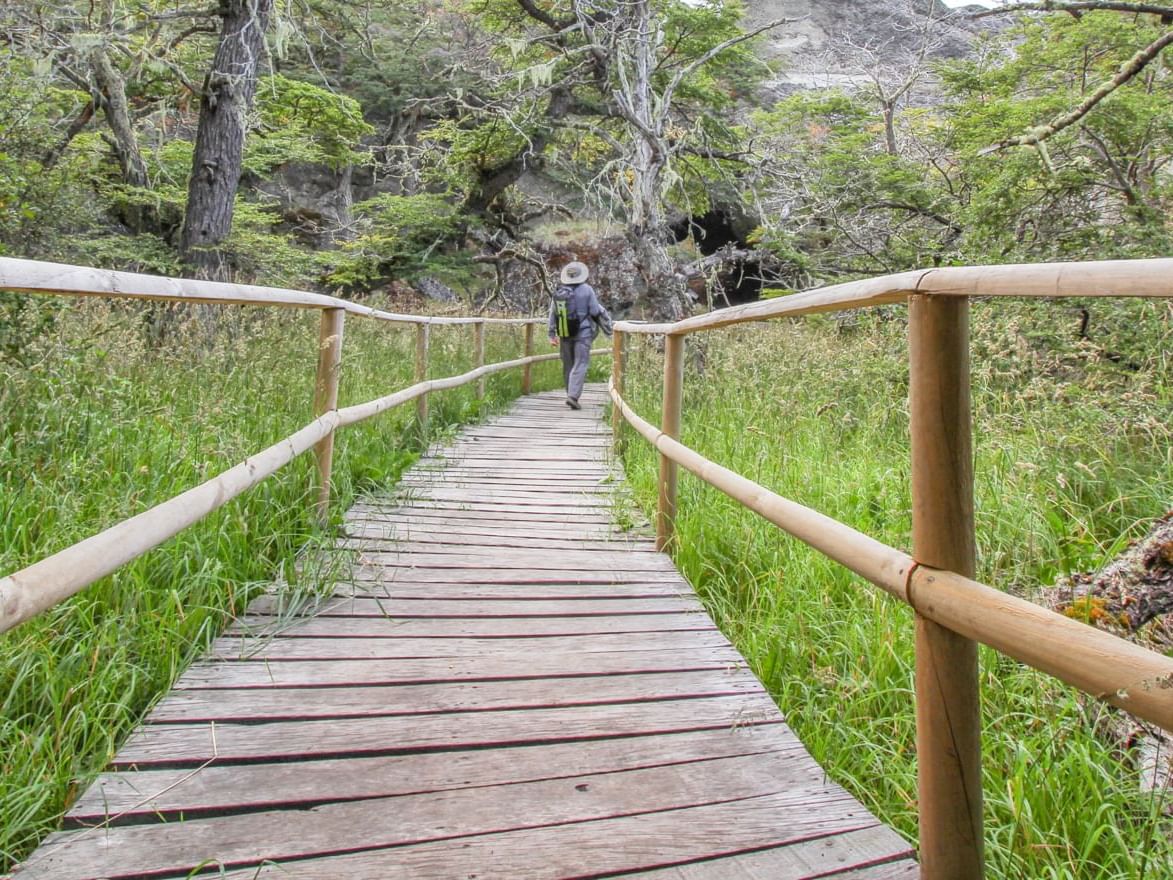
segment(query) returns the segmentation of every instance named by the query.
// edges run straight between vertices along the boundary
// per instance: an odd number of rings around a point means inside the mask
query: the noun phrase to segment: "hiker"
[[[552,298],[549,319],[549,340],[551,345],[559,345],[567,394],[566,405],[575,410],[582,409],[579,401],[590,362],[591,344],[596,335],[596,327],[610,337],[612,330],[611,315],[601,305],[593,288],[586,283],[590,271],[585,264],[575,261],[568,264],[561,270],[560,283]]]

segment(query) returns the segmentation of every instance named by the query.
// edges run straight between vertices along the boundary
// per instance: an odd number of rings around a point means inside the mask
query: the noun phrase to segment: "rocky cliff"
[[[779,73],[770,86],[775,92],[853,84],[867,79],[867,73],[877,61],[886,64],[917,56],[925,46],[929,57],[957,57],[965,54],[980,31],[993,25],[989,19],[975,22],[968,14],[980,7],[951,8],[938,0],[756,0],[749,4],[745,25],[749,29],[780,18],[793,20],[768,33],[762,44],[763,55],[778,64]]]

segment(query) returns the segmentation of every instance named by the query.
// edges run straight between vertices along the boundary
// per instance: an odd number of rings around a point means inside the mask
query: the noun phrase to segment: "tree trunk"
[[[247,120],[256,89],[266,30],[274,0],[230,0],[223,6],[223,24],[220,41],[204,85],[184,223],[179,246],[185,260],[204,269],[210,274],[218,274],[222,263],[216,248],[228,235],[231,229],[235,197],[240,179]]]
[[[89,61],[100,97],[103,110],[114,139],[114,147],[121,168],[123,180],[129,185],[146,188],[149,184],[147,170],[137,143],[130,116],[125,83],[120,73],[110,60],[105,44],[91,50]]]
[[[672,235],[666,225],[655,228],[639,230],[628,228],[628,240],[635,254],[635,264],[646,285],[646,301],[654,320],[674,322],[687,316],[691,312],[692,298],[683,273],[679,271],[667,248]]]

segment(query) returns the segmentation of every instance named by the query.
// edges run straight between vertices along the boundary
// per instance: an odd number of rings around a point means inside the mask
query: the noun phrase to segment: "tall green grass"
[[[1077,339],[1078,318],[1066,304],[1001,302],[975,305],[973,325],[977,524],[980,580],[1031,598],[1062,573],[1097,567],[1173,505],[1173,389],[1170,384],[1170,305],[1134,302],[1092,305],[1092,340]],[[676,561],[778,702],[792,727],[829,773],[911,841],[916,837],[912,613],[905,607],[686,474],[681,479]],[[821,316],[789,323],[735,328],[689,338],[683,441],[709,458],[898,548],[911,544],[904,312],[882,310],[848,320]],[[1093,733],[1100,706],[1039,672],[982,649],[984,777],[990,877],[1003,878],[1163,878],[1173,874],[1172,828],[1158,801],[1139,793],[1134,770]],[[629,359],[628,398],[643,416],[658,422],[663,358],[650,343],[634,341]],[[655,505],[656,454],[633,433],[624,443],[624,464],[638,499],[649,514]]]
[[[314,312],[225,308],[210,327],[204,311],[181,311],[170,319],[172,334],[163,344],[148,345],[147,312],[140,306],[95,301],[72,303],[60,315],[55,329],[22,350],[23,365],[0,361],[0,573],[16,570],[207,479],[311,421],[319,319]],[[0,873],[28,853],[112,754],[145,711],[263,585],[278,580],[298,587],[297,553],[320,534],[310,516],[313,458],[307,455],[168,543],[0,639]],[[333,513],[336,519],[358,493],[388,487],[417,456],[421,442],[410,405],[338,433],[335,457]],[[346,322],[340,405],[363,402],[413,382],[414,330],[351,317]],[[489,376],[485,401],[475,399],[475,385],[431,395],[432,433],[498,409],[520,391],[519,370]],[[472,369],[471,328],[453,327],[433,329],[430,376],[452,375]],[[489,363],[521,355],[520,329],[488,327],[485,358]],[[555,365],[539,365],[534,372],[535,388],[554,387],[561,377]]]

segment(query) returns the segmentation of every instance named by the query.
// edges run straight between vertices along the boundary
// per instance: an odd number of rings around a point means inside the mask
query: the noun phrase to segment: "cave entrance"
[[[739,251],[753,250],[747,239],[755,225],[754,221],[738,212],[718,208],[703,214],[683,218],[671,227],[677,243],[692,237],[702,257],[711,256],[726,248]],[[759,265],[741,260],[730,260],[724,264],[714,285],[709,279],[711,274],[706,271],[703,276],[691,280],[690,285],[701,301],[711,302],[714,308],[757,301],[761,295],[763,279]]]

